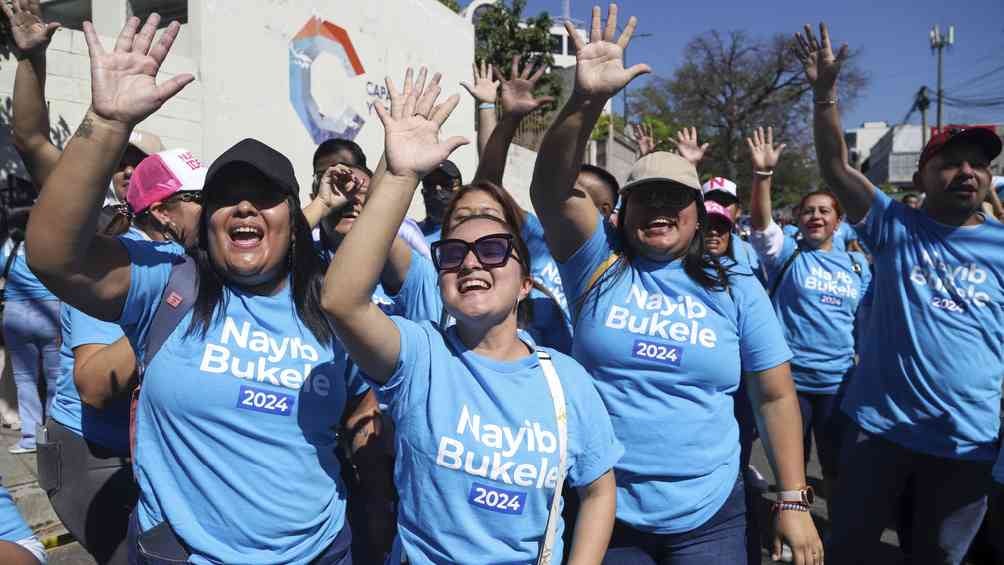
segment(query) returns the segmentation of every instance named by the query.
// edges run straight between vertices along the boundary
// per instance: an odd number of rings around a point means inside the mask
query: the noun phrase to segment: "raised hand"
[[[356,190],[362,184],[355,177],[351,168],[341,164],[336,164],[327,168],[322,174],[318,182],[316,199],[321,201],[328,210],[336,210],[345,206],[349,200],[348,194]]]
[[[10,2],[0,0],[0,6],[10,22],[11,31],[15,46],[24,56],[44,50],[48,45],[55,31],[60,27],[60,23],[52,22],[46,23],[42,21],[39,0],[10,0]]]
[[[504,114],[508,116],[524,116],[539,108],[543,105],[554,100],[551,96],[534,97],[533,92],[536,84],[543,75],[546,67],[541,64],[531,76],[533,65],[528,63],[521,72],[519,68],[520,56],[516,55],[513,59],[509,80],[502,82],[501,91],[501,101]]]
[[[810,25],[806,24],[804,28],[805,35],[795,33],[795,51],[803,66],[806,77],[808,81],[817,95],[829,95],[833,93],[838,75],[841,67],[848,55],[848,46],[843,43],[835,57],[832,49],[828,29],[825,23],[820,23],[820,41],[816,39]]]
[[[155,44],[154,37],[161,17],[155,13],[150,15],[143,27],[138,31],[140,19],[132,16],[123,28],[111,52],[105,52],[91,22],[84,22],[84,33],[91,61],[92,109],[99,117],[131,127],[149,116],[194,79],[191,74],[180,74],[157,85],[155,78],[179,31],[181,25],[172,21]]]
[[[570,39],[574,42],[577,53],[575,92],[581,96],[603,100],[609,99],[637,76],[651,72],[651,68],[645,64],[636,64],[628,69],[624,68],[624,50],[628,46],[637,24],[637,19],[632,16],[618,38],[614,39],[617,28],[617,19],[618,9],[616,4],[610,4],[605,28],[601,24],[601,10],[599,6],[593,7],[589,44],[585,44],[572,24],[566,21],[564,25]]]
[[[440,142],[439,136],[442,125],[457,106],[460,98],[454,94],[441,104],[436,105],[436,99],[440,92],[438,73],[426,87],[426,70],[423,66],[416,84],[413,80],[413,71],[409,68],[406,73],[403,91],[398,91],[392,80],[388,77],[386,83],[392,105],[389,111],[380,104],[375,105],[375,109],[385,129],[385,152],[388,173],[398,176],[407,176],[420,179],[446,159],[457,148],[470,142],[465,137],[455,136]]]
[[[632,124],[632,129],[634,137],[639,146],[639,158],[643,157],[648,154],[654,152],[657,145],[651,124],[639,123],[641,124]]]
[[[676,139],[669,138],[669,141],[675,145],[677,153],[696,167],[703,158],[710,144],[706,143],[700,146],[696,128],[693,127],[689,128],[683,128],[677,132]]]
[[[474,80],[473,85],[465,81],[460,83],[477,102],[490,104],[495,102],[497,98],[497,93],[500,81],[492,79],[495,70],[493,65],[487,63],[483,60],[480,64],[480,69],[476,62],[473,66]]]
[[[751,152],[751,158],[753,165],[755,171],[770,171],[774,169],[786,144],[774,145],[772,127],[767,127],[766,136],[762,127],[758,127],[752,138],[747,138],[746,140]]]

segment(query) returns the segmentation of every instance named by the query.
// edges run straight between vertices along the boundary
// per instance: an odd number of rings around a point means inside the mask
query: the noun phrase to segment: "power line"
[[[1004,64],[989,71],[966,80],[948,89],[950,91],[954,91],[962,88],[966,85],[978,82],[997,73],[1004,72]]]

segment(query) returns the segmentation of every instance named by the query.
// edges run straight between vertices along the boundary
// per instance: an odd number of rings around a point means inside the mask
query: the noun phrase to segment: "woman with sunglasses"
[[[369,300],[398,228],[421,177],[467,141],[459,136],[439,142],[439,128],[459,102],[455,96],[436,106],[439,88],[426,89],[421,76],[416,85],[407,74],[403,94],[388,80],[392,109],[376,108],[385,128],[386,174],[378,180],[358,221],[336,253],[324,284],[323,305],[351,356],[374,383],[396,426],[395,482],[400,495],[397,542],[390,562],[399,563],[403,553],[410,563],[531,563],[543,546],[550,549],[553,564],[562,561],[559,491],[567,472],[568,483],[579,488],[584,498],[569,563],[600,563],[612,523],[614,503],[611,467],[622,451],[613,436],[603,407],[585,372],[569,357],[537,346],[517,329],[516,312],[531,290],[529,257],[525,244],[513,228],[494,215],[475,214],[444,227],[443,237],[433,250],[444,305],[457,324],[445,329],[427,321],[419,323],[385,314]],[[556,418],[556,405],[566,417]]]
[[[634,77],[650,70],[645,65],[623,68],[623,53],[637,24],[633,17],[617,39],[617,6],[612,4],[605,27],[595,6],[588,45],[567,23],[578,53],[574,92],[543,139],[530,192],[576,315],[573,353],[591,374],[611,416],[618,439],[625,445],[625,456],[616,464],[618,514],[607,563],[722,564],[746,563],[744,493],[739,465],[740,444],[732,397],[742,378],[746,381],[769,459],[773,464],[780,491],[773,554],[780,557],[782,541],[791,545],[796,564],[822,564],[822,546],[808,510],[813,497],[805,482],[798,406],[787,363],[791,355],[761,284],[747,267],[728,265],[705,253],[702,229],[708,225],[696,169],[682,157],[657,151],[638,160],[622,192],[624,204],[617,228],[607,227],[587,195],[573,188],[586,142],[606,102]]]
[[[105,52],[90,22],[83,25],[92,65],[92,105],[46,184],[29,225],[31,266],[59,297],[96,318],[120,324],[144,369],[136,410],[133,467],[141,495],[129,527],[138,563],[163,560],[259,564],[298,563],[351,564],[351,534],[345,523],[345,493],[336,456],[337,430],[347,398],[362,391],[347,387],[347,359],[319,308],[324,264],[311,243],[310,231],[299,205],[297,185],[290,160],[260,142],[247,138],[224,152],[206,172],[198,242],[183,261],[162,246],[94,235],[103,189],[133,127],[194,79],[182,73],[157,85],[154,80],[181,26],[173,21],[155,43],[160,17],[153,13],[140,30],[138,17],[129,19],[111,52]]]
[[[835,243],[837,228],[841,225],[842,209],[836,197],[828,191],[815,191],[803,196],[798,206],[798,228],[803,237],[798,241],[786,236],[772,219],[771,176],[785,145],[774,146],[772,128],[758,128],[747,142],[750,149],[754,176],[751,209],[753,232],[751,239],[768,272],[768,288],[777,315],[785,330],[785,337],[794,354],[791,364],[802,416],[806,463],[814,434],[822,470],[827,502],[836,483],[841,441],[847,429],[847,421],[840,409],[844,386],[855,367],[855,329],[858,310],[872,277],[867,259],[863,254],[846,251]]]

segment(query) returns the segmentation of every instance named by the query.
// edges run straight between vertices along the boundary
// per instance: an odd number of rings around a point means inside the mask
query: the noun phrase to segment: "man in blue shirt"
[[[869,552],[894,513],[897,499],[907,487],[915,492],[913,562],[960,564],[986,512],[993,462],[998,457],[1004,332],[1004,225],[985,217],[980,207],[991,189],[990,163],[1001,151],[1001,140],[989,130],[980,128],[948,128],[933,136],[921,154],[913,184],[927,195],[920,210],[890,199],[849,164],[839,117],[836,80],[848,47],[833,55],[826,26],[821,24],[819,40],[808,25],[804,35],[796,34],[798,53],[813,91],[815,144],[823,178],[840,199],[875,260],[874,302],[857,372],[849,384],[842,408],[856,425],[844,445],[841,478],[831,515],[833,527],[826,560],[839,563],[871,561]]]

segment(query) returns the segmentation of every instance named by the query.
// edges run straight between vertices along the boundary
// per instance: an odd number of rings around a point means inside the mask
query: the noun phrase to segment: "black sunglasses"
[[[459,270],[468,253],[472,252],[483,267],[488,268],[495,268],[504,267],[513,251],[513,235],[504,233],[484,235],[473,242],[456,239],[450,239],[435,241],[431,246],[431,252],[433,263],[438,271],[452,271]]]
[[[171,196],[170,200],[201,204],[203,199],[201,191],[180,191]]]

